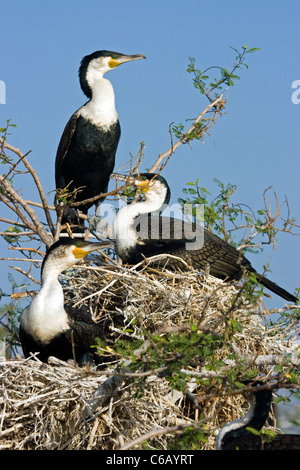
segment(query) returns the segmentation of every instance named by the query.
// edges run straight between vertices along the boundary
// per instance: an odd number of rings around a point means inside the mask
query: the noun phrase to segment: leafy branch
[[[243,46],[241,51],[231,47],[236,53],[235,61],[230,71],[224,67],[216,66],[210,66],[202,72],[196,68],[196,63],[194,58],[190,58],[190,62],[188,66],[187,71],[193,75],[193,83],[195,88],[199,90],[201,94],[205,95],[207,99],[211,102],[213,101],[212,93],[216,90],[214,97],[219,96],[220,92],[224,91],[224,87],[230,87],[234,86],[236,80],[240,80],[240,77],[234,73],[242,67],[248,68],[248,65],[245,63],[246,55],[259,51],[261,48],[254,48],[248,49],[247,45]],[[220,73],[220,78],[211,79],[207,72],[211,70],[218,70]]]
[[[191,57],[187,68],[187,72],[193,75],[193,83],[195,88],[208,99],[209,103],[205,111],[198,116],[194,121],[191,127],[186,132],[184,124],[173,125],[172,130],[179,143],[189,143],[194,140],[203,140],[205,135],[209,135],[209,131],[216,122],[217,117],[224,109],[227,100],[222,98],[227,88],[234,86],[235,81],[241,78],[235,72],[242,67],[249,68],[245,61],[246,55],[261,50],[257,48],[248,49],[247,45],[242,48],[241,53],[236,49],[232,48],[237,54],[235,61],[230,71],[223,67],[216,66],[212,66],[206,69],[202,72],[197,68],[195,59]],[[210,78],[207,72],[212,70],[219,71],[220,77]],[[205,117],[209,113],[213,114],[212,118]]]
[[[197,208],[202,205],[204,209],[204,221],[197,222],[204,222],[205,228],[215,233],[239,249],[245,251],[253,251],[253,249],[265,244],[272,244],[276,249],[276,237],[279,232],[288,233],[292,235],[299,235],[299,230],[300,226],[296,224],[295,218],[291,217],[289,205],[286,198],[280,206],[275,190],[270,187],[265,190],[263,196],[263,208],[257,210],[256,214],[245,204],[232,202],[232,196],[238,188],[230,183],[226,185],[216,178],[213,180],[217,185],[220,193],[209,201],[211,195],[208,190],[200,185],[198,179],[194,182],[187,183],[187,187],[182,189],[185,196],[177,200],[184,207],[186,215],[186,209],[188,206],[192,220],[196,221],[198,212]],[[243,232],[242,240],[235,241],[234,234],[239,231]],[[270,192],[273,197],[275,204],[275,212],[273,215],[272,206],[269,199]],[[260,235],[263,239],[258,243],[253,242]],[[284,207],[286,210],[286,215],[282,218],[281,213]]]

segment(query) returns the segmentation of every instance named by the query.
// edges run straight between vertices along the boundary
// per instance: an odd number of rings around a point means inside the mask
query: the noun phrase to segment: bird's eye
[[[76,247],[80,247],[81,243],[80,245],[80,242],[76,242]]]
[[[116,59],[116,56],[114,55],[111,56],[112,59]]]
[[[144,177],[143,176],[142,181],[146,181],[147,179],[148,178]]]

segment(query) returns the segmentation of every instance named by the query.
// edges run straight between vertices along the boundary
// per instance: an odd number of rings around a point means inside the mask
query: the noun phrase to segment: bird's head
[[[133,191],[139,193],[144,196],[146,200],[160,200],[162,204],[168,205],[171,195],[169,186],[165,178],[158,174],[150,173],[138,173],[130,176],[124,175],[118,173],[114,173],[109,176],[113,179],[125,182],[129,188],[133,188]]]
[[[79,70],[79,76],[81,87],[86,96],[91,98],[92,94],[92,90],[93,84],[98,78],[102,78],[104,74],[114,68],[115,68],[121,64],[132,61],[147,58],[141,54],[132,55],[128,55],[117,52],[101,50],[86,56],[82,59],[81,64]]]
[[[81,240],[76,240],[71,238],[65,237],[53,244],[48,250],[42,264],[42,274],[47,264],[47,270],[49,269],[57,272],[61,272],[73,265],[93,251],[113,246],[112,243],[103,241],[96,242],[92,242]]]

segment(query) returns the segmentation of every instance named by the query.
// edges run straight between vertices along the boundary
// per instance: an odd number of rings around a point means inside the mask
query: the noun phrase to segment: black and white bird
[[[76,195],[75,203],[86,200],[107,192],[109,177],[113,170],[115,163],[115,157],[121,132],[119,120],[115,105],[115,96],[113,87],[110,81],[103,77],[107,72],[124,63],[145,58],[145,55],[127,55],[111,51],[102,50],[83,57],[79,70],[79,77],[81,88],[89,100],[72,115],[65,128],[58,146],[55,164],[55,171],[56,189],[63,189],[67,187],[69,192],[81,189]],[[73,225],[83,225],[78,216],[77,208],[66,207],[63,214],[62,223],[68,222]],[[85,215],[95,202],[91,202],[79,207]],[[102,200],[98,199],[96,205],[97,208]]]
[[[168,205],[170,198],[170,189],[164,177],[150,173],[143,173],[129,177],[118,174],[112,174],[110,178],[125,181],[143,194],[144,200],[136,200],[120,209],[114,219],[112,230],[117,253],[124,264],[136,264],[143,260],[143,257],[149,257],[160,254],[170,254],[182,259],[195,268],[204,271],[208,265],[211,276],[227,281],[239,279],[246,273],[254,274],[258,282],[276,294],[288,301],[297,303],[298,299],[295,296],[257,272],[252,266],[249,260],[235,248],[209,231],[197,226],[172,217],[161,216],[160,212]],[[184,264],[174,257],[168,260],[168,267],[177,267],[184,268]]]
[[[250,428],[256,431],[260,431],[266,423],[270,413],[272,401],[272,390],[263,387],[263,383],[259,381],[251,383],[246,383],[248,390],[244,394],[249,404],[249,409],[246,415],[239,419],[231,422],[227,424],[219,431],[216,442],[216,450],[300,450],[300,434],[280,434],[267,440],[263,438],[263,435],[254,434]]]
[[[58,278],[63,271],[72,266],[91,252],[111,246],[110,242],[90,242],[68,238],[62,238],[49,248],[43,261],[41,271],[41,288],[30,304],[23,311],[21,315],[19,333],[24,356],[29,357],[31,353],[39,353],[37,358],[46,363],[50,355],[65,361],[75,359],[80,366],[85,362],[100,362],[99,358],[91,347],[96,344],[95,337],[103,338],[103,329],[90,318],[87,314],[72,308],[67,311],[64,306],[64,295],[62,286]]]

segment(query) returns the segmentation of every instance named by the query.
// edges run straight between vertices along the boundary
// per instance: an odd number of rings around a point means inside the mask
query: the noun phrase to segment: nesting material
[[[101,322],[107,333],[107,351],[112,351],[118,338],[141,341],[137,357],[143,357],[141,352],[149,342],[149,333],[165,336],[171,332],[180,334],[190,324],[197,325],[199,332],[211,332],[222,337],[227,334],[228,317],[241,325],[216,352],[216,358],[224,363],[218,370],[207,370],[204,363],[189,364],[185,370],[187,386],[184,390],[174,390],[165,376],[157,371],[147,369],[147,363],[135,372],[128,374],[128,366],[133,359],[116,354],[101,371],[91,366],[82,368],[53,359],[47,364],[40,363],[38,356],[25,360],[21,358],[0,362],[0,449],[89,449],[108,450],[124,448],[143,449],[161,449],[176,448],[176,443],[188,425],[203,430],[206,439],[197,443],[200,449],[214,449],[217,430],[222,425],[245,414],[248,405],[240,394],[223,393],[222,382],[226,384],[226,376],[236,367],[234,359],[229,359],[229,355],[236,353],[247,362],[248,370],[255,369],[259,375],[271,378],[275,374],[273,365],[295,350],[291,322],[281,322],[276,326],[268,326],[267,322],[269,313],[261,300],[250,305],[239,292],[240,286],[229,285],[206,274],[192,270],[172,272],[166,267],[157,268],[153,263],[155,257],[131,268],[107,264],[81,265],[64,273],[61,278],[68,304],[85,309],[95,321]]]

